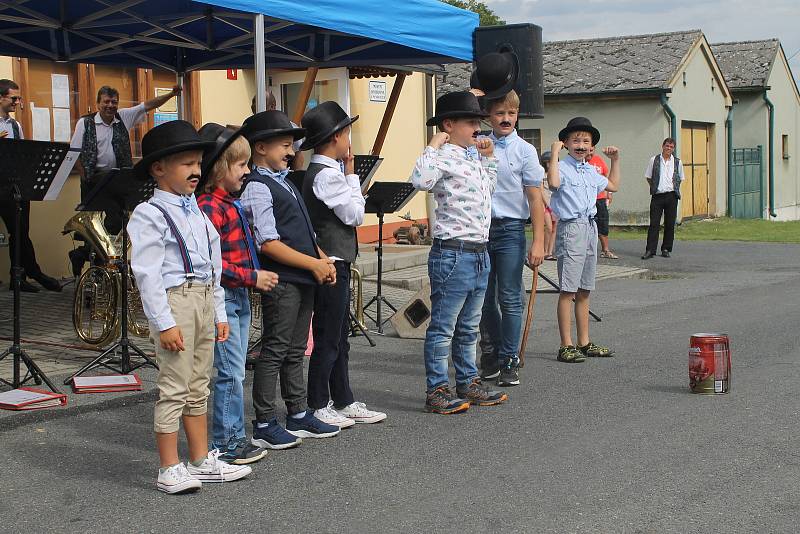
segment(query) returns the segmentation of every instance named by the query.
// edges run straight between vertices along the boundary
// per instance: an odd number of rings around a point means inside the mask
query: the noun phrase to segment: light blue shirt
[[[20,135],[20,139],[24,139],[24,135],[22,130],[22,126],[14,119],[9,116],[5,118],[0,118],[0,131],[3,131],[7,132],[7,136],[3,139],[15,139],[12,123],[16,122],[19,129]]]
[[[177,240],[171,231],[162,213],[150,203],[146,202],[137,206],[133,212],[127,227],[131,242],[131,265],[141,297],[145,315],[160,333],[176,325],[167,297],[167,289],[179,286],[186,282],[185,270]],[[193,194],[189,198],[191,208],[188,212],[183,206],[182,197],[156,188],[150,202],[155,203],[164,208],[174,221],[186,245],[195,273],[195,283],[209,283],[213,276],[216,322],[227,322],[223,289],[220,284],[222,265],[219,235],[212,223],[200,210]]]
[[[593,165],[578,161],[569,154],[559,164],[559,168],[561,185],[558,189],[553,191],[550,204],[551,210],[555,213],[559,220],[567,220],[593,217],[596,213],[596,198],[598,193],[606,189],[608,182],[607,178],[598,173]]]
[[[277,231],[273,208],[273,198],[269,187],[262,183],[254,181],[247,185],[240,198],[241,205],[254,230],[254,238],[258,249],[267,241],[281,240]],[[270,177],[297,198],[294,191],[286,181],[287,173],[278,173],[257,167],[253,170],[263,176]]]
[[[489,136],[495,144],[494,154],[498,159],[498,168],[497,185],[492,198],[492,218],[528,219],[530,212],[524,187],[541,187],[545,172],[540,163],[535,147],[523,139],[514,130],[509,135],[498,138],[493,132]]]

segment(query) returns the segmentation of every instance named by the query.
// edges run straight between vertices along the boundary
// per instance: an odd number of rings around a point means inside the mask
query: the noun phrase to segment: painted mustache
[[[191,174],[187,179],[187,181],[196,180],[198,180],[199,181],[201,177],[199,174]]]
[[[511,127],[512,125],[511,123],[507,121],[504,121],[500,123],[500,126],[506,128]]]
[[[587,149],[579,148],[574,150],[576,151],[574,152],[579,153],[585,153],[589,151]]]
[[[472,135],[473,138],[477,138],[480,134],[480,130],[476,130],[478,131],[474,131]]]

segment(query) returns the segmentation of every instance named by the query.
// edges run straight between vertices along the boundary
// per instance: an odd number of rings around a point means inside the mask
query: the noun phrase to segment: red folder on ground
[[[142,389],[141,380],[137,374],[134,373],[130,374],[91,376],[77,376],[73,377],[72,382],[73,391],[78,394],[89,393],[111,392],[124,391],[138,391]]]
[[[21,388],[1,393],[0,394],[0,409],[15,410],[29,410],[63,406],[67,404],[67,397],[63,394],[26,387]]]

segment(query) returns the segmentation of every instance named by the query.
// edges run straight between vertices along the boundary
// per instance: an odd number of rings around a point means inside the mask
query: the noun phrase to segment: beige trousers
[[[159,397],[155,405],[154,416],[154,430],[158,433],[178,432],[181,415],[197,416],[206,414],[209,391],[209,383],[213,365],[215,334],[215,313],[212,286],[196,284],[191,287],[185,284],[167,290],[168,300],[174,318],[183,336],[185,350],[180,352],[169,351],[161,347],[157,331],[151,327],[151,339],[155,345],[157,362],[159,366],[157,381]]]

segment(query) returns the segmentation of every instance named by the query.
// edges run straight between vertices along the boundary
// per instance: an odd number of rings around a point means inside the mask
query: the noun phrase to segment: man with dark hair
[[[659,235],[662,213],[664,218],[664,234],[661,249],[661,255],[666,258],[670,257],[673,245],[678,202],[680,198],[680,185],[685,176],[679,159],[673,155],[676,144],[674,138],[668,137],[662,143],[662,153],[651,157],[645,172],[645,178],[649,184],[651,197],[650,210],[650,221],[647,239],[646,252],[642,257],[645,261],[655,256]]]
[[[146,119],[146,113],[163,105],[174,96],[180,95],[182,89],[176,85],[170,92],[132,107],[119,109],[119,92],[114,88],[105,85],[99,89],[97,96],[97,112],[78,119],[70,147],[82,150],[77,168],[81,171],[81,199],[85,197],[97,183],[98,174],[115,168],[127,168],[133,166],[130,142],[129,130]],[[88,245],[69,252],[74,275],[78,275],[82,269],[83,263],[88,260],[90,251]],[[121,214],[106,211],[105,227],[110,233],[116,235],[122,228]]]
[[[43,274],[36,260],[34,248],[29,236],[30,218],[30,201],[23,201],[21,207],[21,222],[19,230],[21,256],[20,261],[24,272],[20,287],[22,291],[31,292],[38,292],[38,288],[27,281],[25,277],[30,277],[38,282],[47,289],[54,291],[61,291],[61,286],[58,280]],[[14,119],[10,117],[10,112],[16,112],[17,106],[21,99],[19,86],[13,81],[8,79],[0,79],[0,140],[11,140],[24,139],[21,125]],[[0,215],[5,223],[9,234],[9,247],[12,269],[15,262],[15,203],[10,192],[4,192],[0,199]]]

